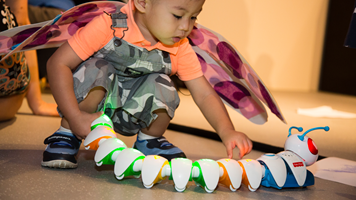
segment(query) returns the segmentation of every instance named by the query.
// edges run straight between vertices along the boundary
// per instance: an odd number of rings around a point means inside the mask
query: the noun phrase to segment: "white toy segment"
[[[297,155],[290,151],[283,151],[277,154],[287,163],[291,170],[299,186],[303,186],[305,182],[307,173],[305,164],[301,158]]]
[[[327,126],[323,127],[317,127],[310,129],[306,131],[302,134],[291,134],[291,129],[297,129],[300,133],[303,129],[304,128],[292,126],[289,130],[289,134],[284,146],[284,149],[287,150],[291,151],[295,153],[303,159],[307,167],[315,163],[318,157],[318,149],[314,142],[311,138],[307,137],[306,134],[314,130],[316,130],[321,129],[325,131],[329,131],[331,129]]]
[[[238,162],[236,160],[230,159],[221,159],[216,162],[221,166],[223,166],[224,167],[220,167],[222,171],[222,175],[221,173],[220,176],[219,182],[229,187],[231,191],[236,191],[239,187],[240,189],[242,178],[242,169]]]
[[[316,154],[311,153],[308,147],[308,143],[310,143],[310,142],[316,147],[314,144],[314,143],[309,137],[305,136],[304,135],[304,140],[302,141],[297,137],[302,135],[298,134],[294,134],[290,136],[289,136],[286,141],[285,144],[285,150],[288,150],[293,152],[300,156],[304,160],[306,165],[309,166],[316,162],[316,161],[318,157],[318,152],[316,149]]]
[[[280,156],[273,154],[265,154],[256,160],[260,160],[262,161],[266,164],[270,171],[276,183],[279,187],[283,187],[287,178],[287,170],[285,164],[283,160]]]
[[[142,177],[143,185],[147,188],[151,188],[154,184],[159,182],[166,178],[164,177],[162,177],[161,171],[165,165],[169,165],[169,164],[168,160],[160,156],[156,155],[150,155],[146,156],[143,162],[142,169]]]
[[[128,170],[132,170],[133,172],[137,172],[135,176],[137,176],[138,179],[140,173],[142,169],[142,159],[146,156],[139,151],[135,149],[131,148],[127,148],[123,150],[122,150],[117,157],[116,160],[114,167],[114,173],[116,177],[118,180],[122,180],[125,176],[126,175],[124,173]],[[132,169],[127,169],[130,168],[131,164],[133,164]],[[137,161],[138,158],[143,158],[138,160]]]
[[[84,145],[86,150],[90,149],[97,150],[97,149],[104,140],[111,138],[116,138],[116,134],[114,130],[108,127],[104,126],[98,126],[98,127],[91,131],[88,135],[84,141]]]
[[[97,166],[101,166],[103,163],[103,159],[107,156],[114,151],[115,151],[109,159],[114,163],[115,162],[117,157],[121,151],[122,150],[126,148],[127,148],[126,144],[119,139],[117,138],[109,138],[101,143],[95,154],[94,159],[95,163],[96,161]]]
[[[239,189],[242,183],[246,185],[250,191],[255,191],[262,185],[268,187],[274,187],[280,189],[284,187],[296,187],[314,185],[314,177],[311,173],[307,173],[306,165],[315,163],[318,156],[318,150],[312,140],[305,135],[312,130],[319,129],[329,130],[329,127],[318,127],[309,130],[302,135],[292,135],[289,133],[288,138],[285,143],[285,150],[277,154],[265,154],[256,160],[246,159],[237,161],[232,159],[221,159],[216,161],[209,159],[201,159],[194,162],[186,158],[174,158],[169,162],[167,159],[157,155],[150,155],[146,156],[141,152],[132,148],[127,148],[126,144],[117,138],[111,120],[105,115],[103,115],[92,123],[92,130],[84,141],[84,145],[86,149],[90,149],[97,150],[94,160],[98,166],[105,164],[114,164],[114,174],[118,180],[122,180],[124,177],[131,176],[138,178],[142,175],[142,180],[144,187],[149,188],[168,177],[173,180],[175,188],[179,193],[185,190],[189,180],[193,180],[197,185],[203,187],[208,193],[212,193],[220,183],[226,186],[232,191]],[[291,127],[290,130],[296,128],[299,132],[303,129],[299,127]]]
[[[258,161],[249,159],[244,159],[246,160],[240,160],[238,161],[243,170],[243,178],[242,183],[243,183],[248,186],[248,187],[250,191],[254,191],[258,189],[261,183],[262,177],[262,167]]]
[[[91,126],[92,130],[99,126],[106,126],[112,129],[114,128],[113,124],[111,120],[107,115],[104,114],[102,115],[98,118],[94,120],[91,124]]]
[[[188,182],[190,178],[192,166],[192,161],[188,159],[182,158],[176,158],[171,160],[171,170],[172,178],[174,182],[175,185],[175,189],[179,192],[183,192],[185,189]]]
[[[194,161],[198,163],[200,168],[200,172],[198,173],[197,169],[198,168],[192,167],[196,169],[192,175],[193,177],[197,177],[195,176],[198,175],[204,180],[204,183],[203,183],[196,181],[197,185],[204,186],[205,186],[205,190],[209,193],[213,192],[216,188],[218,184],[219,180],[220,168],[218,164],[214,160],[208,159],[201,159],[196,161]]]

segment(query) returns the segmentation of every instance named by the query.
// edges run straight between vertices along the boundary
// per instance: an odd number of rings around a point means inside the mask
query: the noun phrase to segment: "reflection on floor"
[[[59,127],[60,118],[50,117],[33,116],[25,101],[16,118],[6,122],[0,123],[0,199],[137,199],[273,199],[356,199],[356,191],[353,187],[317,178],[315,185],[305,188],[284,189],[280,190],[262,187],[255,192],[250,192],[244,184],[236,193],[221,185],[211,194],[207,194],[202,188],[195,186],[194,182],[189,182],[185,192],[179,193],[174,190],[173,182],[167,179],[149,189],[145,189],[142,184],[141,179],[129,178],[119,181],[114,177],[113,166],[96,167],[93,160],[95,152],[90,150],[86,151],[82,146],[79,155],[79,165],[77,169],[71,170],[48,169],[39,166],[45,146],[42,141]],[[318,118],[310,118],[296,114],[296,108],[309,108],[324,105],[329,105],[338,110],[356,113],[356,98],[320,93],[278,93],[273,93],[288,122],[288,126],[284,124],[274,116],[269,113],[269,122],[264,125],[254,125],[235,113],[230,112],[234,124],[237,129],[246,133],[254,141],[282,148],[290,126],[301,126],[306,130],[313,127],[329,125],[331,129],[329,132],[317,131],[308,134],[315,142],[319,149],[320,155],[339,157],[356,161],[355,132],[356,127],[352,124],[356,119],[349,120]],[[167,139],[184,150],[188,157],[194,161],[203,158],[218,159],[226,157],[225,147],[220,142],[189,134],[168,130],[166,134]],[[176,124],[212,131],[211,127],[207,124],[188,96],[182,96],[182,101],[173,121]],[[256,159],[264,153],[255,150],[244,158]],[[120,137],[130,148],[135,140],[135,137],[124,137]],[[48,101],[53,101],[52,96],[45,94],[44,98]],[[238,159],[238,150],[234,150],[234,159]]]

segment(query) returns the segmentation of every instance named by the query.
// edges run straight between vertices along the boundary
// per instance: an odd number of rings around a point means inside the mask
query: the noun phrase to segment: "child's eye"
[[[181,19],[182,17],[183,16],[179,16],[174,14],[172,15],[177,19]]]
[[[197,20],[197,17],[191,17],[191,20]]]

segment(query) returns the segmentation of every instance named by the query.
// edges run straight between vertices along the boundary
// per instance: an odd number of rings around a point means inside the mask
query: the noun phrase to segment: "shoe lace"
[[[160,147],[170,146],[174,145],[172,143],[168,142],[166,138],[162,137],[157,139],[158,141],[158,142],[162,143],[160,145]]]
[[[71,145],[66,142],[55,142],[51,144],[51,147],[55,147],[58,146],[56,147],[61,146],[67,146],[71,148],[73,148],[72,145]]]

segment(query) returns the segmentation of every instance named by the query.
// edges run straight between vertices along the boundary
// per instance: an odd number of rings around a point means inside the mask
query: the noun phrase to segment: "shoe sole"
[[[51,161],[45,161],[47,162],[42,161],[41,164],[44,167],[55,168],[68,169],[72,169],[77,168],[78,164],[73,163],[66,160],[53,160]]]

